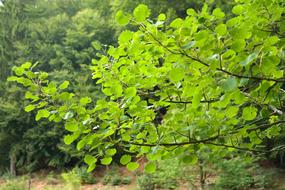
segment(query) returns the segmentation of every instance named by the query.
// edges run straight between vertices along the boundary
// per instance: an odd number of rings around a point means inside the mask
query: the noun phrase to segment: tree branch
[[[190,104],[193,102],[191,101],[180,101],[166,100],[165,102],[171,103],[182,104]],[[201,100],[200,103],[211,103],[220,101],[220,99],[218,98],[214,99],[206,100]]]
[[[215,139],[219,138],[219,135],[217,135],[206,139],[200,140],[195,140],[184,142],[168,143],[155,143],[157,144],[143,143],[129,142],[123,141],[126,143],[134,145],[143,146],[153,147],[158,146],[163,146],[167,147],[176,146],[181,146],[195,144],[201,144],[205,143],[209,141],[215,140]]]
[[[278,121],[270,124],[263,124],[256,127],[255,128],[247,129],[247,131],[252,132],[250,131],[255,131],[259,129],[267,129],[275,125],[276,125],[280,124],[285,123],[285,120],[280,120],[282,121]]]
[[[191,56],[184,51],[183,50],[178,52],[172,50],[166,46],[154,36],[151,32],[147,30],[145,25],[141,24],[141,25],[146,32],[161,46],[171,53],[174,54],[178,54],[183,55],[193,60],[198,62],[207,67],[210,65],[201,60],[192,56]],[[260,80],[271,81],[278,82],[282,83],[285,82],[285,79],[281,78],[278,79],[265,77],[249,76],[236,74],[221,68],[216,68],[216,70],[220,71],[228,75],[233,76],[239,78],[244,78],[249,79]]]

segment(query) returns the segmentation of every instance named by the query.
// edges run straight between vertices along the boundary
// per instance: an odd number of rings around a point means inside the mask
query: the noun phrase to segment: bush
[[[152,175],[148,174],[144,174],[137,177],[137,182],[139,189],[140,190],[154,190],[155,188],[155,183],[153,179]]]
[[[78,178],[79,177],[82,184],[93,184],[97,183],[97,182],[96,178],[92,175],[92,173],[87,172],[87,168],[85,167],[77,167],[72,170],[77,174]]]
[[[47,180],[47,184],[49,184],[54,185],[59,183],[60,181],[59,182],[59,177],[57,175],[52,172],[51,172],[46,176],[45,177],[46,182]]]
[[[272,174],[271,172],[266,172],[262,169],[255,163],[251,160],[248,160],[240,158],[234,158],[230,160],[222,160],[221,162],[217,163],[217,168],[219,172],[217,181],[216,186],[217,189],[240,190],[244,190],[252,188],[265,189],[267,189],[273,185]]]
[[[0,190],[28,190],[28,181],[27,181],[23,179],[11,179],[7,181],[3,187],[0,187]]]
[[[107,174],[103,177],[103,182],[102,180],[103,185],[106,185],[110,183],[112,179],[112,176]]]
[[[103,178],[103,185],[111,184],[113,186],[123,185],[127,185],[131,183],[131,177],[127,176],[124,176],[120,175],[118,170],[116,169],[118,168],[111,168],[113,169],[109,170]]]
[[[61,175],[63,179],[65,186],[66,189],[69,190],[76,190],[80,189],[81,185],[81,180],[77,173],[73,170],[71,171],[70,171],[66,173],[62,173]]]
[[[139,176],[138,175],[137,182],[140,190],[152,190],[156,188],[169,189],[176,189],[178,185],[178,181],[180,178],[180,171],[181,169],[177,160],[163,160],[165,161],[161,161],[158,163],[158,167],[155,173],[151,174],[145,174],[145,173]]]
[[[132,180],[132,178],[128,176],[122,178],[122,182],[121,183],[125,185],[131,184]]]
[[[275,172],[262,169],[258,167],[257,166],[256,171],[257,173],[255,174],[253,178],[254,178],[254,183],[255,187],[260,189],[267,190],[273,188],[274,188],[274,182],[273,177],[275,173]]]
[[[125,177],[117,175],[113,175],[115,176],[111,177],[111,185],[115,186],[122,185],[127,185],[131,183],[131,177]]]

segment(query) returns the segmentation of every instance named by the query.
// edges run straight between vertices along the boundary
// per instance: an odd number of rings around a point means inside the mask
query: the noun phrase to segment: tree
[[[82,155],[71,148],[63,145],[62,138],[66,131],[61,130],[62,123],[55,124],[47,122],[35,122],[33,118],[36,112],[24,113],[24,106],[27,102],[24,100],[25,92],[13,84],[6,83],[6,79],[11,73],[11,68],[19,65],[27,61],[38,63],[36,68],[42,71],[49,72],[49,79],[57,83],[61,83],[67,79],[71,85],[68,90],[79,96],[83,97],[88,96],[95,100],[103,95],[99,91],[100,85],[94,85],[94,80],[90,79],[91,74],[87,69],[91,63],[92,58],[97,58],[98,51],[106,51],[106,47],[100,47],[100,44],[116,44],[116,38],[119,31],[126,27],[115,24],[113,17],[116,10],[121,9],[128,11],[137,5],[140,1],[125,1],[120,4],[109,1],[79,0],[68,0],[64,1],[52,0],[3,0],[0,9],[1,20],[0,21],[0,61],[1,65],[0,76],[1,80],[0,85],[0,100],[1,104],[0,109],[0,137],[1,145],[0,166],[7,166],[8,162],[7,158],[12,155],[11,164],[14,169],[17,164],[17,169],[23,171],[30,171],[47,166],[60,167],[70,162],[75,156],[79,162],[78,156]],[[146,1],[153,10],[153,15],[157,15],[161,4],[164,10],[173,7],[168,14],[171,18],[186,6],[194,4],[183,0],[180,4],[175,4],[171,1],[158,2]],[[42,101],[42,105],[46,104]]]
[[[25,101],[24,98],[25,92],[13,84],[8,84],[5,79],[10,73],[12,67],[23,63],[23,60],[38,61],[42,71],[49,71],[54,81],[60,81],[67,78],[71,83],[79,84],[82,88],[74,90],[76,94],[80,93],[83,96],[87,94],[91,96],[91,90],[94,98],[97,94],[93,92],[96,87],[89,85],[90,81],[86,79],[90,74],[76,78],[76,72],[72,76],[67,73],[74,71],[77,67],[77,72],[86,73],[86,68],[79,65],[79,58],[83,61],[82,56],[88,57],[95,56],[95,50],[91,45],[91,41],[84,45],[89,46],[80,49],[64,44],[64,41],[69,41],[71,37],[66,35],[67,31],[77,30],[79,24],[74,21],[64,13],[59,10],[64,8],[63,5],[58,5],[55,1],[51,1],[48,7],[45,1],[8,1],[3,1],[3,5],[0,9],[1,18],[0,25],[0,46],[1,54],[0,59],[1,65],[0,100],[1,104],[0,109],[0,137],[1,145],[0,166],[5,172],[10,159],[11,173],[16,174],[16,169],[20,172],[26,172],[48,166],[59,168],[73,161],[80,162],[79,153],[71,149],[71,147],[65,148],[62,138],[66,131],[61,130],[61,125],[56,126],[51,123],[34,121],[34,113],[25,113],[24,108]],[[90,35],[91,31],[85,32],[83,26],[88,25],[95,20],[89,20],[79,26],[83,28],[77,34],[77,41]],[[72,7],[69,5],[65,4],[66,8],[76,9],[77,13],[82,8],[79,6]],[[60,72],[55,70],[61,67]],[[91,62],[90,58],[85,62]],[[74,67],[70,64],[74,61]],[[75,56],[68,56],[73,53]]]
[[[130,23],[139,26],[139,31],[123,30],[118,39],[118,47],[109,46],[108,51],[102,51],[99,60],[93,60],[93,77],[101,86],[106,98],[97,101],[95,106],[90,97],[78,98],[72,93],[68,92],[68,81],[59,85],[47,79],[47,74],[35,72],[31,62],[14,68],[15,75],[9,81],[15,81],[27,87],[31,104],[26,107],[27,112],[37,108],[36,121],[45,118],[57,122],[64,120],[66,129],[71,133],[64,138],[66,145],[76,141],[78,150],[86,151],[85,161],[89,166],[89,170],[93,170],[99,157],[102,164],[109,165],[116,152],[115,146],[123,147],[126,151],[139,156],[145,154],[150,161],[174,156],[195,164],[199,152],[207,149],[209,154],[225,156],[228,151],[246,151],[254,154],[274,151],[264,150],[263,139],[278,137],[284,125],[284,41],[284,2],[280,0],[247,0],[236,3],[232,9],[232,13],[226,14],[217,8],[210,12],[206,4],[198,13],[193,9],[188,9],[186,19],[177,18],[168,25],[164,25],[165,15],[161,13],[155,21],[147,20],[151,12],[146,5],[140,4],[133,12],[133,17],[120,11],[116,16],[119,23],[124,24]],[[128,155],[123,155],[120,161],[133,171],[139,165]],[[147,166],[147,170],[152,171],[155,166],[151,161]],[[42,107],[42,101],[49,103]]]

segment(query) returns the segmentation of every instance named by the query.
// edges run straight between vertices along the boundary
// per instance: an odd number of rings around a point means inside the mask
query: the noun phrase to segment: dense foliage
[[[117,44],[116,39],[119,33],[126,28],[136,30],[138,26],[120,26],[113,20],[117,11],[123,10],[129,13],[139,4],[144,2],[153,10],[151,17],[156,17],[161,12],[166,12],[169,21],[178,16],[186,16],[185,7],[201,8],[203,3],[192,0],[183,0],[178,4],[171,1],[154,1],[130,0],[110,1],[76,0],[59,1],[55,0],[48,1],[44,0],[2,0],[0,8],[0,60],[1,66],[0,73],[0,147],[0,168],[8,166],[9,162],[13,168],[23,172],[30,171],[47,166],[58,167],[79,162],[82,152],[77,151],[71,146],[64,145],[62,139],[67,132],[62,129],[63,122],[56,124],[45,121],[35,122],[34,118],[35,112],[25,113],[24,108],[27,103],[24,99],[25,91],[14,84],[6,82],[6,78],[10,75],[12,66],[18,66],[27,61],[37,63],[36,69],[49,73],[50,79],[58,83],[68,80],[70,84],[69,91],[74,93],[78,97],[90,96],[94,101],[103,96],[99,91],[100,87],[91,79],[91,73],[87,70],[92,58],[98,58],[98,51],[105,51],[109,48],[105,44]],[[222,0],[210,4],[211,7],[222,5]],[[228,10],[229,2],[222,8]]]
[[[66,144],[76,142],[78,151],[86,152],[84,160],[89,166],[89,170],[94,169],[99,158],[102,165],[109,165],[117,152],[123,150],[130,153],[122,156],[120,162],[133,171],[140,165],[132,159],[131,155],[145,155],[150,162],[145,166],[146,171],[155,172],[155,160],[163,158],[175,157],[192,164],[203,161],[203,152],[210,159],[215,156],[224,157],[231,153],[243,151],[255,154],[269,153],[284,148],[284,144],[274,148],[265,143],[279,137],[284,123],[284,34],[284,2],[280,0],[241,0],[234,3],[231,12],[223,12],[220,8],[210,9],[206,3],[201,10],[187,9],[187,18],[177,18],[170,23],[165,23],[166,15],[160,13],[156,19],[148,19],[152,12],[144,3],[137,6],[131,15],[122,11],[116,12],[116,20],[122,25],[130,24],[139,30],[124,30],[118,38],[118,45],[106,48],[96,43],[96,49],[100,51],[92,62],[91,70],[96,83],[101,85],[102,91],[106,97],[94,102],[91,97],[81,97],[72,91],[68,81],[60,83],[51,79],[47,73],[37,71],[37,65],[29,62],[13,69],[16,75],[8,79],[17,82],[28,88],[25,97],[31,101],[24,109],[28,112],[37,109],[36,121],[45,118],[53,122],[65,122],[65,129],[71,133],[63,138]]]

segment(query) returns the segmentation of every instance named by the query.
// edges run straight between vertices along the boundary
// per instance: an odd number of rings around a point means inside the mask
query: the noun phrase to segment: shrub
[[[22,179],[11,179],[7,181],[3,187],[0,187],[0,190],[28,190],[28,182],[26,180]]]
[[[251,160],[248,160],[237,157],[229,160],[223,160],[220,162],[216,164],[219,172],[218,177],[217,183],[216,184],[216,188],[220,189],[237,190],[245,190],[250,188],[267,189],[273,185],[272,174],[271,172],[266,172],[262,169],[255,163]]]
[[[54,185],[59,183],[59,177],[55,174],[52,172],[51,172],[45,177],[45,181],[46,180],[48,184],[50,184]]]
[[[81,180],[77,173],[76,174],[74,170],[70,171],[66,173],[62,173],[61,175],[63,179],[65,186],[67,190],[76,190],[80,189],[81,184]]]
[[[106,174],[103,178],[103,182],[102,180],[103,185],[106,185],[110,183],[112,179],[112,176],[107,174],[107,176]]]
[[[125,185],[131,184],[132,180],[132,178],[128,176],[122,178],[122,182],[121,183]]]
[[[266,171],[263,169],[259,167],[257,167],[256,170],[256,174],[253,176],[254,180],[254,184],[256,188],[261,189],[267,190],[273,188],[274,188],[274,184],[273,177],[275,173],[275,172],[267,170]]]
[[[178,185],[178,180],[180,179],[180,175],[179,174],[181,169],[179,166],[178,160],[163,160],[165,161],[161,161],[158,163],[158,167],[155,173],[151,174],[145,174],[145,173],[139,176],[138,175],[137,182],[140,190],[152,190],[156,188],[169,189],[176,189]]]
[[[116,167],[115,169],[114,167],[110,170],[109,170],[103,178],[103,182],[102,180],[103,185],[111,184],[112,186],[125,185],[130,184],[131,182],[131,177],[127,176],[124,176],[120,175],[120,174]]]
[[[126,177],[117,175],[115,175],[111,177],[111,185],[115,186],[122,185],[127,185],[131,183],[131,179],[130,177]]]
[[[87,168],[85,167],[75,167],[73,170],[77,175],[80,179],[82,184],[93,184],[97,183],[97,182],[96,178],[92,175],[92,173],[87,172]]]
[[[155,188],[155,183],[152,176],[149,174],[144,174],[137,177],[137,182],[139,189],[140,190],[154,190]]]

